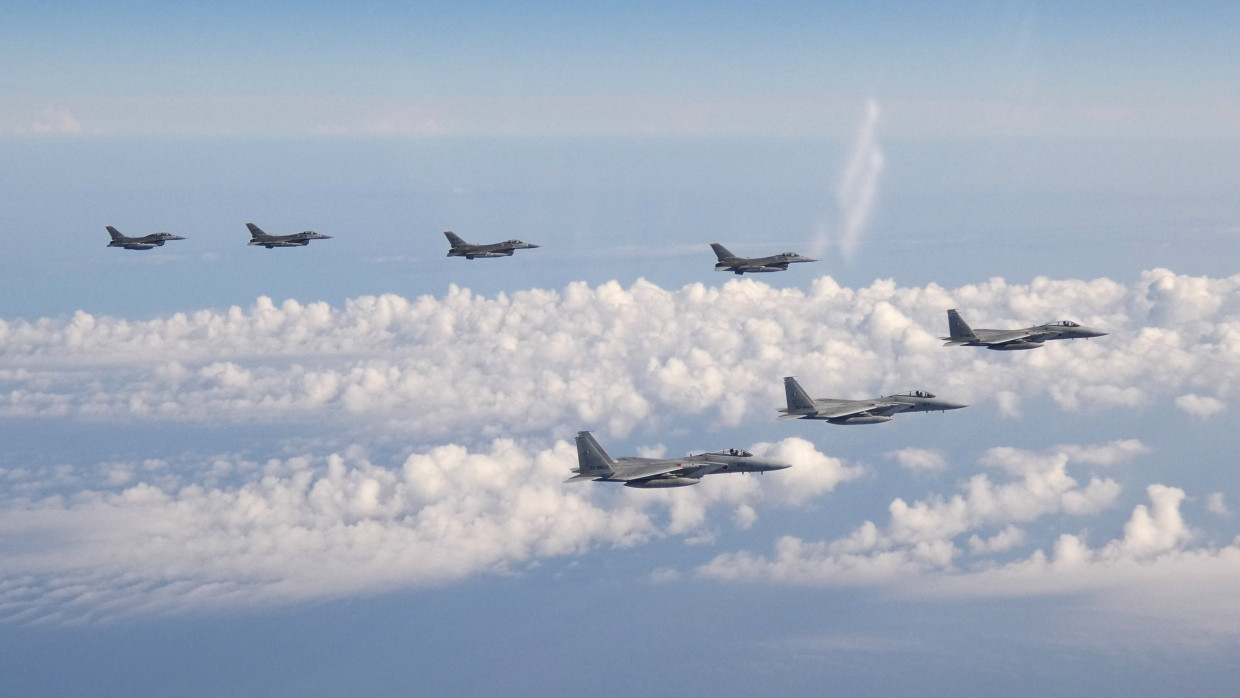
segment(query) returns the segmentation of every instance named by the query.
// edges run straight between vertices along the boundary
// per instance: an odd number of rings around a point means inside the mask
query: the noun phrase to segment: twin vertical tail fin
[[[252,236],[252,239],[257,239],[261,237],[265,236],[265,233],[253,223],[246,223],[246,227],[250,232]]]
[[[468,244],[454,233],[450,231],[445,231],[444,234],[453,248],[458,247]]]
[[[783,412],[788,413],[784,416],[796,416],[816,412],[813,400],[798,383],[794,377],[784,377],[787,407]]]
[[[954,308],[947,311],[950,337],[942,338],[953,342],[967,342],[976,340],[977,336]]]
[[[576,480],[595,479],[613,474],[615,462],[598,443],[589,431],[583,431],[578,433],[576,440],[579,467],[573,472],[579,473],[568,481]]]
[[[110,235],[112,240],[118,241],[124,237],[119,231],[112,226],[108,225],[110,226],[105,226],[107,231]]]

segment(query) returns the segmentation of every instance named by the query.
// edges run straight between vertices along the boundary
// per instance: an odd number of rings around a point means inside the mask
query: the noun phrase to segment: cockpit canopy
[[[742,449],[731,448],[710,453],[709,455],[719,455],[739,457],[752,457],[752,453]]]
[[[927,391],[921,390],[914,390],[902,394],[902,395],[912,397],[932,399],[936,397],[936,395]]]
[[[518,239],[511,239],[505,242],[505,244],[511,245],[515,245],[524,244],[523,242]]]
[[[1059,321],[1051,324],[1051,326],[1057,326],[1062,327],[1073,328],[1080,327],[1080,324],[1072,321],[1063,320],[1065,321]]]

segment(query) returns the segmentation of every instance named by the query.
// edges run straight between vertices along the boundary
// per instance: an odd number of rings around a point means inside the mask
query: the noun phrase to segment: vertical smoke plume
[[[844,259],[851,259],[858,246],[870,220],[877,194],[878,180],[884,164],[884,157],[877,141],[876,128],[880,112],[877,101],[871,100],[867,103],[864,119],[855,139],[848,163],[835,192],[841,218],[838,244]]]

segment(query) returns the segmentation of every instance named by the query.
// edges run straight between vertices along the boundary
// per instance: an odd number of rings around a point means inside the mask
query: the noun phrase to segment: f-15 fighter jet
[[[106,246],[111,247],[119,247],[132,250],[147,250],[164,245],[165,241],[172,240],[182,240],[186,238],[165,232],[158,232],[139,237],[126,237],[111,225],[105,226],[112,239]]]
[[[1021,350],[1041,348],[1045,341],[1063,339],[1088,338],[1104,336],[1108,333],[1084,326],[1072,321],[1064,320],[1027,328],[1011,330],[971,329],[954,308],[947,311],[950,336],[941,338],[947,340],[944,346],[983,346],[992,350]]]
[[[747,273],[786,271],[790,263],[813,262],[818,260],[789,252],[766,257],[752,258],[739,257],[733,254],[729,250],[719,243],[710,243],[718,259],[715,269],[721,271],[731,271],[738,275]]]
[[[571,472],[577,473],[565,482],[589,480],[597,481],[618,482],[632,488],[664,488],[697,485],[704,475],[731,472],[761,472],[784,469],[792,466],[780,461],[752,456],[750,452],[734,448],[675,459],[660,459],[636,457],[623,457],[617,460],[610,457],[597,442],[589,431],[580,431],[576,438],[579,466]]]
[[[778,419],[803,419],[824,420],[833,424],[847,425],[880,423],[890,421],[895,414],[906,412],[943,411],[962,408],[968,406],[939,399],[934,394],[921,390],[864,400],[828,399],[812,399],[801,387],[794,377],[784,377],[787,406],[778,411],[783,413]]]

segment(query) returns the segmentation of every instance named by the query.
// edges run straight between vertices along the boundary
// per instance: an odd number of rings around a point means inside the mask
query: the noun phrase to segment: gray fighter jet
[[[786,271],[790,263],[813,262],[818,260],[790,252],[786,252],[778,255],[756,258],[749,258],[739,257],[733,254],[729,250],[719,243],[710,243],[718,259],[715,270],[722,271],[731,271],[738,275],[747,273]]]
[[[447,256],[465,257],[466,259],[502,257],[512,256],[514,251],[518,249],[534,249],[540,246],[514,239],[503,242],[490,244],[471,244],[466,242],[450,230],[443,233],[447,238],[451,246]]]
[[[939,399],[932,393],[918,390],[866,400],[822,399],[813,399],[803,390],[794,377],[784,377],[787,407],[778,410],[783,413],[778,419],[801,419],[824,420],[830,423],[843,425],[872,424],[890,421],[895,414],[907,412],[942,411],[958,409],[968,406]]]
[[[738,472],[761,472],[785,469],[792,465],[775,460],[755,457],[750,452],[734,448],[675,459],[659,459],[635,457],[623,457],[615,461],[602,448],[589,431],[580,431],[576,438],[579,466],[571,472],[578,473],[564,482],[591,480],[623,483],[626,487],[641,488],[662,488],[686,486],[698,484],[703,476],[715,473]]]
[[[1034,349],[1042,347],[1044,342],[1050,340],[1100,337],[1109,334],[1067,320],[1049,323],[1032,327],[1013,330],[971,329],[954,308],[947,311],[950,336],[941,338],[947,340],[944,346],[983,346],[989,349],[1002,351]]]
[[[269,235],[252,223],[245,223],[250,232],[252,237],[248,244],[254,246],[261,246],[271,249],[277,247],[298,247],[308,245],[310,240],[319,239],[328,239],[332,237],[311,231],[305,231],[300,233],[285,235]]]
[[[148,250],[162,245],[169,240],[182,240],[186,238],[165,232],[158,232],[139,237],[128,237],[123,235],[111,225],[105,226],[112,239],[106,246],[111,247],[118,247],[131,250]]]

